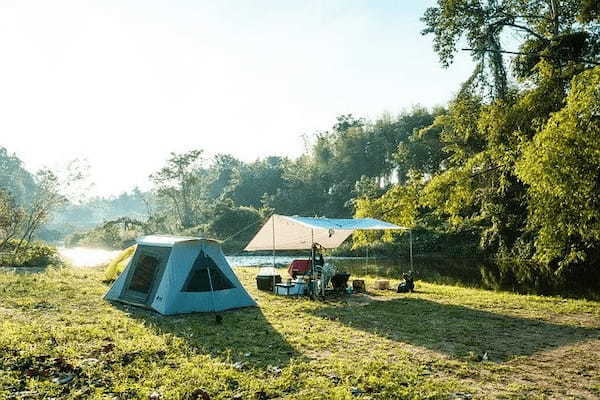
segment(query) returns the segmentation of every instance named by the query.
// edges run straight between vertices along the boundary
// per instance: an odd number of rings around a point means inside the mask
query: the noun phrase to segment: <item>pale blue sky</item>
[[[113,194],[147,183],[147,176],[160,167],[170,152],[201,148],[209,154],[227,152],[247,161],[268,155],[296,156],[304,150],[301,135],[329,129],[338,114],[349,113],[373,119],[385,111],[394,114],[417,103],[427,106],[446,104],[473,67],[467,56],[461,54],[451,68],[443,70],[431,48],[431,38],[419,35],[423,27],[419,19],[431,1],[211,1],[8,1],[0,0],[0,111],[0,144],[22,157],[31,170],[43,165],[54,166],[74,157],[88,158],[98,194]]]

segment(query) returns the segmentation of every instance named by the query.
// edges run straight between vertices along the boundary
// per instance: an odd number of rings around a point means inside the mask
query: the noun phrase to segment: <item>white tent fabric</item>
[[[311,248],[313,243],[317,243],[323,247],[329,249],[338,247],[356,230],[371,230],[408,229],[386,222],[371,218],[355,219],[314,218],[293,216],[272,215],[246,247],[244,251],[269,250],[302,250]]]

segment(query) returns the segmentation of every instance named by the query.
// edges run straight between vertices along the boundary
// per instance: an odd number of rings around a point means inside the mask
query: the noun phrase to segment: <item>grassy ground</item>
[[[367,295],[355,295],[324,303],[278,297],[254,290],[254,269],[238,269],[240,277],[261,307],[224,313],[223,324],[216,324],[214,316],[201,314],[167,317],[130,307],[107,303],[100,298],[107,288],[101,270],[52,269],[35,275],[0,272],[0,398],[45,399],[146,399],[154,393],[164,399],[326,399],[517,398],[600,398],[600,303],[547,297],[524,296],[417,282],[417,294],[398,294],[388,291],[372,291]]]

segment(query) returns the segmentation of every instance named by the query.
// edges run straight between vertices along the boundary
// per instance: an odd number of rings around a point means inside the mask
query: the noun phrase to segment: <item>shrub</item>
[[[0,253],[0,265],[4,266],[19,267],[45,267],[52,264],[62,264],[62,260],[58,254],[56,248],[41,242],[31,242],[27,244],[24,244],[16,255],[14,254],[14,250],[18,243],[15,239],[6,244],[7,245],[2,253]]]

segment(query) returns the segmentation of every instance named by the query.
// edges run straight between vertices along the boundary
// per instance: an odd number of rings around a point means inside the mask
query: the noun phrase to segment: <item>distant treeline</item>
[[[172,154],[166,164],[150,176],[154,186],[148,193],[137,190],[109,199],[94,199],[79,205],[69,204],[61,210],[51,225],[58,233],[79,225],[80,232],[71,233],[66,239],[69,245],[81,244],[120,247],[128,245],[138,235],[151,232],[210,236],[225,241],[225,249],[238,252],[257,230],[265,219],[274,212],[282,214],[339,217],[352,217],[355,211],[355,199],[381,195],[394,184],[406,182],[411,169],[418,168],[426,170],[439,161],[427,159],[432,154],[423,148],[428,144],[409,140],[416,132],[432,123],[436,116],[445,113],[443,109],[428,110],[422,107],[416,107],[395,117],[386,115],[373,122],[347,115],[340,116],[330,130],[318,133],[311,139],[306,153],[295,159],[274,156],[247,163],[225,153],[206,159],[200,149],[181,154]],[[83,221],[98,225],[81,233]],[[400,147],[413,157],[408,159],[398,153]]]

